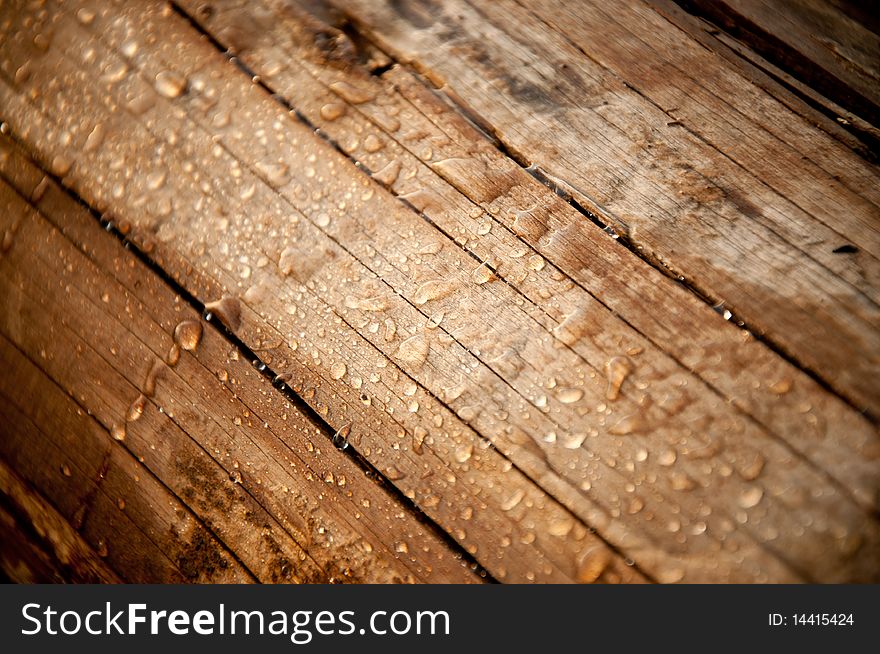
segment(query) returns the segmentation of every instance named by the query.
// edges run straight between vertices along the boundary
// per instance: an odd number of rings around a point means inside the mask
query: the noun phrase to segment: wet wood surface
[[[0,553],[6,576],[20,580],[335,582],[638,582],[876,581],[880,576],[880,487],[878,278],[880,175],[849,131],[706,45],[661,3],[630,3],[613,12],[601,3],[531,2],[183,2],[175,3],[12,2],[0,8],[0,223],[2,475],[0,518],[11,527]]]

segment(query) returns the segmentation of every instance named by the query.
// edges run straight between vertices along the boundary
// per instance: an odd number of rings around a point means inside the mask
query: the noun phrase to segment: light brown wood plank
[[[399,198],[431,197],[421,211],[479,260],[492,261],[496,271],[534,305],[533,318],[556,329],[570,314],[598,315],[590,333],[624,333],[635,340],[630,349],[648,349],[639,356],[641,368],[647,358],[660,369],[670,365],[630,328],[635,327],[663,350],[684,361],[706,383],[736,403],[847,487],[871,508],[878,474],[869,454],[877,436],[873,427],[806,377],[704,308],[658,273],[627,259],[607,240],[580,235],[578,214],[484,141],[453,112],[403,70],[388,70],[380,80],[367,76],[353,54],[356,48],[341,32],[285,5],[214,4],[209,19],[200,19],[199,3],[190,3],[191,16],[205,24],[224,47],[232,48],[244,63],[368,170],[403,170],[387,185]],[[580,237],[583,244],[547,242],[522,232],[515,208],[499,207],[476,218],[470,215],[496,193],[501,180],[520,205],[545,205],[571,237]],[[377,98],[366,104],[349,104],[332,90],[345,83]],[[324,54],[315,44],[319,36],[349,56],[344,65],[327,67]],[[645,284],[629,297],[622,297],[618,286],[597,280],[616,273],[628,280],[626,285]],[[586,358],[602,358],[584,338],[568,344]],[[822,427],[816,414],[805,418],[804,405],[821,405]],[[818,439],[808,434],[830,428],[839,425],[832,438]],[[558,270],[527,247],[566,264]],[[593,339],[609,358],[620,352],[602,341]],[[644,296],[664,293],[660,309]],[[396,130],[397,117],[404,117],[408,130]],[[586,253],[575,262],[567,250]],[[511,230],[488,229],[499,222]],[[600,317],[606,307],[618,315]],[[431,152],[426,160],[418,157],[424,149]],[[280,66],[279,61],[303,63]]]
[[[277,13],[263,14],[251,4],[246,8],[232,4],[213,7],[210,18],[203,20],[222,45],[232,47],[243,62],[337,142],[341,148],[371,170],[380,170],[391,163],[406,172],[390,183],[395,193],[405,198],[411,189],[429,190],[435,201],[423,211],[437,224],[483,260],[511,249],[497,231],[478,236],[473,233],[475,220],[466,216],[475,205],[464,202],[436,175],[427,174],[417,163],[418,148],[409,147],[406,133],[395,135],[395,127],[388,128],[388,114],[402,119],[411,131],[420,134],[419,141],[432,143],[434,164],[427,163],[473,196],[483,192],[482,165],[458,143],[473,144],[474,134],[452,119],[442,105],[414,91],[413,81],[397,71],[386,72],[384,82],[367,77],[362,70],[352,70],[354,55],[337,68],[322,65],[322,56],[312,45],[315,33],[343,53],[355,51],[342,34],[323,24],[310,25],[308,18],[287,9],[275,9]],[[793,371],[770,373],[766,366],[782,364],[776,357],[728,327],[711,312],[705,312],[713,318],[698,326],[720,340],[705,352],[706,360],[699,366],[706,379],[727,390],[734,399],[747,389],[758,390],[750,403],[752,414],[769,420],[783,437],[801,447],[818,441],[796,425],[803,422],[805,395],[787,412],[777,402],[792,391],[767,379],[788,379]],[[878,477],[872,443],[877,442],[874,429],[841,404],[836,411],[828,405],[837,401],[796,372],[798,387],[823,404],[820,415],[827,411],[862,423],[860,430],[868,440],[840,459],[839,479],[852,479],[852,465],[864,465],[866,479],[871,487]],[[543,286],[526,282],[513,266],[502,268],[511,283],[550,314],[558,311],[559,295],[571,294],[572,307],[586,307],[586,315],[593,315],[592,298],[551,283]],[[696,326],[683,320],[679,333],[664,334],[661,340],[679,351],[707,338],[696,329],[689,342],[687,330]],[[828,469],[829,457],[841,457],[839,446],[855,432],[845,428],[834,437],[821,439],[829,449],[825,455],[812,454],[818,467]],[[357,86],[364,95],[375,96],[375,100],[365,104],[347,103],[329,90],[342,82]],[[623,312],[627,319],[637,322],[646,314],[657,320],[657,310],[645,304]],[[491,169],[511,180],[533,180],[520,170],[520,178],[496,156]],[[609,321],[603,325],[584,329],[591,334],[626,329]],[[656,365],[657,355],[650,351],[638,355],[639,367]],[[725,376],[719,347],[734,364]],[[293,65],[280,66],[281,61],[307,62],[303,68]],[[754,368],[755,381],[747,383],[742,377]],[[698,404],[704,412],[711,403],[703,396]],[[874,490],[862,495],[872,507]],[[445,133],[427,120],[426,115],[445,128]],[[411,107],[401,95],[417,98]],[[197,2],[192,4],[193,16],[199,18]],[[558,275],[549,264],[546,271],[551,276]],[[369,138],[374,143],[368,148],[362,144]],[[421,104],[423,115],[413,114]],[[749,456],[740,451],[740,463]],[[778,389],[768,393],[767,386]]]
[[[755,143],[744,129],[760,135],[762,128],[741,117],[728,129],[725,143],[707,131],[724,124],[718,115],[694,125],[678,118],[675,110],[682,105],[694,116],[700,104],[674,91],[678,77],[657,76],[648,87],[636,78],[644,58],[630,57],[626,74],[607,68],[595,39],[581,49],[516,2],[494,2],[476,7],[460,2],[421,5],[421,10],[395,12],[390,3],[352,2],[332,3],[362,26],[364,32],[401,61],[413,63],[438,86],[444,86],[506,144],[522,163],[540,167],[562,183],[578,200],[620,231],[650,259],[684,277],[689,284],[725,307],[860,406],[875,412],[878,405],[877,374],[877,235],[876,170],[798,116],[790,114],[790,123],[827,147],[829,162],[839,155],[854,182],[842,185],[810,162],[798,161],[786,171],[792,179],[808,179],[811,183],[785,191],[773,187],[786,178],[780,173],[767,183],[744,159],[764,147],[775,154],[765,168],[779,161],[774,151],[786,149],[769,130]],[[670,24],[655,26],[649,22],[633,27],[634,48],[644,33],[683,39],[679,46],[688,49],[687,37]],[[590,10],[590,2],[567,7],[567,28],[587,22],[570,13]],[[832,251],[850,241],[860,247],[856,257],[842,256]],[[784,116],[787,110],[768,97],[762,111]],[[603,33],[616,27],[610,22],[589,28]],[[809,210],[807,197],[823,209]],[[659,17],[648,8],[640,8],[653,20]]]

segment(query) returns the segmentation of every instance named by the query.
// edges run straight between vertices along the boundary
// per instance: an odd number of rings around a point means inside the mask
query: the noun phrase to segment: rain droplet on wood
[[[390,186],[394,184],[400,174],[401,166],[400,162],[396,160],[393,160],[377,171],[372,173],[372,177],[383,185]]]
[[[241,325],[241,307],[238,299],[230,296],[224,296],[219,300],[205,304],[206,311],[213,315],[216,315],[222,323],[232,331],[237,331]]]
[[[616,400],[620,393],[621,387],[632,369],[631,363],[627,357],[614,357],[607,362],[606,367],[607,381],[606,398],[611,401]]]
[[[331,90],[343,99],[352,104],[362,104],[373,100],[375,96],[372,92],[355,86],[347,82],[341,81],[336,81],[329,86]]]
[[[185,77],[174,71],[162,71],[156,75],[155,82],[155,88],[158,93],[164,97],[173,99],[182,95],[187,85],[187,81]]]
[[[182,349],[188,351],[194,351],[197,347],[202,336],[203,330],[201,322],[193,320],[183,320],[175,327],[174,334],[174,342]]]
[[[413,298],[413,302],[418,305],[422,305],[430,301],[442,299],[452,294],[456,287],[452,282],[440,279],[429,281],[421,285],[415,292]]]
[[[145,395],[141,394],[131,403],[126,418],[127,422],[133,422],[138,420],[142,416],[147,399]]]
[[[417,334],[401,342],[396,355],[398,359],[405,363],[417,368],[422,366],[426,362],[430,347],[428,340],[424,334]]]
[[[345,113],[345,106],[343,103],[333,102],[322,105],[320,110],[320,114],[325,120],[332,121],[337,119]]]

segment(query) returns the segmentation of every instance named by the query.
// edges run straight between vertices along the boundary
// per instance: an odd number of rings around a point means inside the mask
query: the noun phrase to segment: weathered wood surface
[[[67,510],[74,525],[109,530],[96,535],[94,544],[109,556],[145,557],[144,546],[120,541],[133,531],[93,514],[106,503],[106,511],[134,521],[166,557],[181,550],[175,566],[184,577],[206,580],[318,581],[335,580],[386,581],[411,578],[466,581],[472,577],[441,540],[333,446],[318,427],[274,390],[216,331],[207,327],[190,353],[191,341],[178,339],[185,351],[175,349],[174,329],[180,324],[198,325],[198,315],[98,225],[95,219],[13,152],[8,150],[2,177],[13,178],[24,197],[39,195],[40,216],[4,183],[2,189],[4,232],[15,233],[0,265],[8,311],[4,312],[4,423],[12,428],[1,453],[41,491]],[[166,580],[158,566],[142,571]],[[168,511],[168,525],[154,523]]]
[[[703,0],[686,0],[683,4],[694,12],[705,16],[764,56],[863,118],[876,125],[880,120],[880,35],[876,32],[880,26],[876,15],[876,5],[845,0],[724,0],[720,2],[707,2]]]
[[[156,578],[198,578],[178,553],[195,539],[217,563],[212,579],[479,581],[460,559],[472,557],[499,581],[841,581],[877,579],[880,439],[871,415],[877,414],[877,170],[644,6],[634,4],[612,18],[593,5],[413,3],[393,12],[382,3],[343,3],[362,33],[332,27],[337,14],[262,0],[249,2],[112,5],[5,5],[0,16],[0,117],[11,137],[3,140],[3,338],[11,368],[3,405],[24,432],[5,441],[0,456],[127,579],[143,579],[148,570],[123,555],[164,556]],[[162,371],[142,414],[115,440],[155,361],[169,360],[175,326],[198,313],[38,168],[100,213],[286,382],[280,391],[239,355],[225,334],[206,324],[199,346]],[[91,435],[74,494],[60,491],[57,471],[78,428]],[[626,248],[532,174],[537,169],[607,224],[628,225]],[[102,499],[130,488],[132,479],[149,479],[148,504],[132,516]],[[660,260],[762,333],[757,339],[655,264]],[[53,430],[75,408],[91,412],[66,437]],[[60,451],[52,471],[41,465],[32,438]],[[41,406],[16,393],[22,378],[45,391]],[[336,430],[360,460],[334,450],[328,436]],[[386,53],[416,65],[452,102]],[[107,545],[119,531],[149,544]],[[500,139],[517,160],[498,148],[470,120]],[[371,465],[395,493],[363,476]],[[100,516],[76,525],[82,505]],[[855,253],[832,253],[842,243],[858,243]]]
[[[621,232],[647,256],[679,275],[825,379],[862,408],[878,412],[878,332],[878,171],[730,70],[646,5],[636,3],[614,8],[596,3],[535,2],[522,4],[510,1],[468,4],[461,2],[403,4],[357,1],[334,3],[397,58],[421,69],[438,86],[447,88],[525,164],[540,168],[561,181],[579,201]],[[841,255],[835,249],[852,244],[858,251]]]

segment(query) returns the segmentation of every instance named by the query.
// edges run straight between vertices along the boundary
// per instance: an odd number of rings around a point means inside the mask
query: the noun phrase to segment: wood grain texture
[[[732,0],[716,3],[688,0],[682,4],[691,11],[705,16],[761,54],[873,124],[880,122],[880,37],[876,32],[876,19],[869,18],[873,10],[857,2],[837,2],[830,0],[808,0],[768,2],[764,0]]]
[[[175,48],[193,49],[182,59],[199,63],[207,83],[214,74],[224,87],[213,110],[229,113],[244,100],[255,131],[265,127],[289,140],[312,166],[291,168],[299,184],[310,183],[309,191],[290,183],[283,197],[252,172],[253,158],[266,164],[265,142],[237,139],[238,120],[220,144],[211,137],[203,111],[189,106],[194,118],[171,113],[114,129],[110,105],[121,106],[115,94],[132,90],[116,87],[110,96],[90,95],[91,111],[98,110],[106,131],[105,146],[82,155],[96,158],[93,170],[104,169],[119,153],[113,139],[132,157],[145,157],[158,145],[149,128],[161,133],[172,127],[165,118],[188,121],[177,125],[178,146],[163,152],[163,166],[171,166],[163,187],[149,194],[153,203],[174,196],[177,212],[187,211],[186,220],[165,222],[168,238],[161,233],[151,251],[198,295],[211,300],[227,293],[242,294],[240,335],[273,367],[288,374],[292,386],[339,430],[349,425],[351,443],[453,535],[494,568],[493,575],[518,579],[576,579],[582,554],[597,549],[599,558],[609,557],[608,574],[613,578],[638,579],[638,574],[602,548],[592,534],[443,403],[410,378],[403,369],[429,371],[427,378],[439,393],[441,383],[451,390],[468,380],[469,395],[457,394],[457,410],[492,428],[527,457],[545,467],[539,448],[523,430],[513,432],[493,414],[473,415],[486,391],[474,378],[475,357],[441,332],[436,346],[429,345],[435,333],[424,325],[428,317],[377,283],[376,276],[332,238],[350,238],[359,223],[345,218],[329,188],[337,166],[356,174],[350,164],[268,98],[254,93],[254,86],[206,44],[194,38],[183,20],[156,12],[131,19],[159,21],[155,28],[176,30]],[[76,188],[91,202],[132,223],[132,237],[147,236],[156,221],[133,186],[147,182],[144,177],[107,179],[91,176]],[[350,176],[339,179],[341,197],[383,204],[359,209],[358,217],[398,215],[423,230],[428,226],[407,208],[393,203],[363,175],[352,193]],[[358,334],[344,318],[366,327],[371,305],[362,301],[381,294],[375,302],[387,303],[382,328]],[[148,80],[167,70],[169,58],[152,51],[138,60]],[[294,247],[295,274],[287,280],[278,265],[282,251]],[[193,184],[192,173],[185,172],[194,161],[210,161],[210,167],[198,170],[212,182]],[[497,387],[502,399],[516,395],[490,372],[477,372]],[[255,269],[271,292],[249,291]],[[78,102],[71,104],[71,126],[85,119]],[[151,88],[140,74],[127,78],[142,91]],[[506,407],[522,421],[530,414],[515,405]],[[66,32],[59,27],[52,41],[60,50]],[[337,218],[330,235],[322,230],[330,213]],[[250,159],[247,169],[222,146]],[[116,199],[113,188],[120,182],[131,186]],[[73,73],[60,54],[53,64]],[[56,74],[53,79],[63,85],[76,79]],[[455,357],[439,357],[439,346],[447,347]],[[295,205],[305,206],[312,219],[302,217]],[[166,108],[171,103],[155,92],[154,99]],[[232,176],[211,177],[218,171],[234,170]],[[258,230],[249,211],[260,211]],[[67,89],[57,86],[57,98],[66,97]],[[88,172],[84,158],[75,170]],[[265,320],[249,309],[249,304],[260,310]],[[257,268],[262,258],[275,263]],[[67,28],[82,29],[72,20]],[[32,81],[41,79],[36,67]]]
[[[15,169],[23,192],[41,185],[39,206],[84,252],[80,251],[4,186],[4,213],[15,225],[15,239],[3,259],[8,304],[3,334],[35,360],[45,360],[45,370],[103,425],[106,446],[84,448],[86,454],[127,449],[157,477],[229,546],[256,577],[265,581],[382,581],[435,578],[447,581],[470,581],[471,575],[443,544],[329,442],[325,434],[289,403],[215,331],[206,327],[193,355],[185,350],[172,366],[173,330],[186,319],[197,321],[198,316],[97,224],[96,220],[53,185],[26,178],[37,170],[9,154],[3,172],[5,178]],[[52,429],[49,421],[43,437],[64,450],[67,444],[50,440],[73,436],[83,430]],[[8,456],[24,457],[32,449],[23,442],[8,442]],[[16,369],[7,381],[21,385],[23,374]],[[135,510],[134,500],[122,496],[127,514]],[[27,393],[16,402],[20,410],[28,410]],[[109,478],[110,463],[103,462],[100,479]],[[42,280],[26,273],[36,268],[44,272]],[[64,463],[49,470],[70,469]],[[58,328],[57,315],[66,316]]]
[[[669,268],[765,336],[862,407],[877,410],[876,360],[878,244],[877,170],[734,73],[647,6],[629,5],[609,17],[594,3],[527,5],[511,2],[381,3],[352,1],[333,3],[398,60],[412,63],[437,86],[448,89],[525,164],[541,168],[661,266]],[[663,52],[674,51],[682,69],[663,75]],[[800,143],[807,141],[826,154],[826,163],[816,165]],[[858,246],[854,258],[833,252],[847,243]],[[773,132],[781,129],[808,136],[779,139]]]
[[[4,538],[0,543],[0,568],[11,579],[20,583],[55,583],[67,581],[82,583],[119,583],[120,579],[46,499],[29,486],[5,463],[0,460],[0,522],[4,531]]]
[[[104,8],[84,16],[88,2],[4,14],[0,116],[18,143],[7,142],[0,173],[52,221],[85,262],[68,270],[51,254],[58,245],[9,221],[10,256],[30,251],[59,278],[71,276],[82,300],[69,306],[65,352],[91,331],[83,307],[101,306],[91,264],[111,288],[105,317],[126,365],[90,353],[89,364],[136,396],[152,359],[167,359],[175,324],[198,316],[149,270],[116,265],[120,245],[79,206],[80,222],[52,218],[54,202],[72,202],[23,157],[24,150],[96,210],[258,355],[334,431],[498,580],[528,581],[693,581],[873,580],[877,573],[878,433],[870,421],[808,375],[613,239],[504,153],[428,85],[377,49],[292,6],[267,0],[259,3],[182,3],[178,12],[160,4]],[[216,485],[237,492],[231,506],[253,506],[293,555],[305,551],[300,580],[342,577],[431,581],[473,580],[440,539],[412,522],[411,507],[401,507],[392,527],[393,502],[370,482],[354,488],[347,458],[324,443],[312,464],[309,416],[300,416],[299,440],[280,427],[294,408],[247,362],[232,360],[222,335],[207,329],[194,358],[188,351],[161,378],[153,402],[172,423],[137,421],[147,432],[124,439],[178,498],[185,480],[168,467],[168,453],[146,456],[149,430],[164,429],[186,460],[204,460]],[[260,581],[284,567],[255,553],[237,515],[218,518],[191,501],[188,506]],[[809,165],[834,167],[847,178],[838,190],[854,210],[840,229],[861,229],[871,221],[872,188],[851,189],[875,173],[851,155]],[[9,337],[36,362],[40,340],[16,330],[16,316],[52,325],[36,308],[55,301],[26,273],[8,272],[13,284],[31,290],[6,312]],[[42,366],[61,386],[78,385],[106,431],[112,431],[131,402],[72,378],[70,362]],[[838,143],[807,140],[780,122],[774,128],[784,166],[798,159],[791,151],[810,148],[817,160]],[[342,573],[330,565],[341,544],[370,528],[370,552],[358,554]],[[871,281],[845,268],[821,273],[828,284],[847,286],[870,305]],[[328,488],[345,497],[322,521],[303,523]],[[286,474],[307,508],[293,512],[278,491]],[[862,340],[849,346],[863,354],[870,311],[857,319],[841,317]],[[870,360],[835,388],[855,398]],[[317,474],[313,489],[279,462],[293,461]],[[146,323],[123,321],[130,293]],[[354,498],[370,489],[374,494],[363,516]],[[221,55],[230,48],[256,80]],[[697,105],[685,107],[695,121],[709,116]],[[549,18],[534,28],[552,41]],[[231,390],[230,406],[217,397],[217,386]],[[820,356],[822,375],[839,365]],[[620,91],[642,111],[643,97]],[[540,120],[532,105],[520,118]],[[211,37],[202,39],[183,12]],[[800,201],[829,202],[820,192]],[[553,162],[575,163],[559,150]],[[683,59],[700,54],[685,43]],[[553,40],[558,55],[573,49]],[[721,127],[711,138],[732,138]]]

